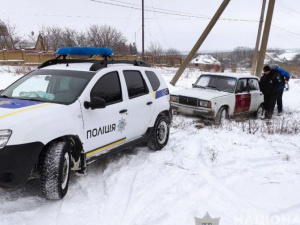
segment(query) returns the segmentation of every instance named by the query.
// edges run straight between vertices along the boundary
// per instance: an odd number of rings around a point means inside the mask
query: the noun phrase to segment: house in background
[[[199,55],[191,61],[191,65],[192,64],[197,67],[198,67],[202,70],[207,71],[209,71],[213,69],[216,71],[219,71],[221,67],[221,63],[216,59],[210,55]]]
[[[300,58],[300,51],[298,52],[287,52],[280,55],[281,59],[282,58],[284,62],[288,62],[295,61]]]
[[[273,52],[266,52],[265,58],[264,60],[264,64],[276,64],[285,62],[283,60],[277,53]]]
[[[30,36],[30,37],[27,38],[22,40],[15,45],[15,49],[19,49],[19,50],[23,49],[28,50],[45,51],[48,49],[47,43],[46,42],[41,34],[39,34],[36,41],[34,40],[35,38]]]
[[[9,33],[7,27],[4,22],[3,23],[0,19],[0,49],[11,49],[13,45],[12,45],[10,37],[9,38]]]

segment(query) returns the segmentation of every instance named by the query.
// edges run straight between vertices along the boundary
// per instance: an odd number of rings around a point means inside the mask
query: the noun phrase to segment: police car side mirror
[[[92,110],[100,108],[105,108],[106,106],[106,102],[103,98],[97,97],[92,97],[91,100],[91,102],[85,101],[84,103],[84,107],[87,109],[91,108]]]

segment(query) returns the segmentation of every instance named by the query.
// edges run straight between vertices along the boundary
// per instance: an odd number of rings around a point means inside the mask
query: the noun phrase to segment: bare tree
[[[86,33],[82,32],[78,33],[77,32],[76,41],[79,47],[80,46],[89,46],[87,35]]]
[[[165,51],[165,55],[167,56],[167,64],[172,65],[170,66],[175,66],[176,62],[179,64],[180,64],[181,55],[180,51],[174,48],[170,48]]]
[[[5,23],[1,21],[0,22],[0,47],[2,48],[6,48],[12,50],[15,48],[14,45],[20,41],[20,37],[17,34],[17,29],[15,24],[12,24],[8,19]]]
[[[132,45],[130,42],[129,47],[129,54],[134,55],[138,54],[138,52],[137,47],[135,41]]]
[[[68,27],[64,28],[63,32],[62,33],[62,40],[63,38],[62,42],[64,46],[69,47],[78,46],[77,39],[78,33],[75,29],[67,28]]]
[[[236,47],[233,52],[230,56],[230,57],[235,64],[237,63],[241,63],[245,62],[250,63],[253,57],[254,51],[255,50],[248,47],[240,46],[241,47]]]
[[[122,33],[118,31],[114,28],[110,26],[104,25],[105,26],[93,25],[87,30],[87,36],[89,45],[97,47],[101,47],[112,48],[116,54],[123,54],[129,52],[128,47],[126,44],[126,39],[122,34]]]
[[[63,40],[63,31],[60,27],[54,26],[50,26],[44,27],[44,25],[40,31],[46,42],[49,49],[46,50],[50,50],[56,51],[56,50],[64,45]]]
[[[160,44],[156,42],[151,42],[147,52],[145,53],[152,56],[159,56],[163,54],[163,50]]]
[[[166,55],[180,57],[181,55],[180,51],[174,48],[170,48],[166,50],[165,53]]]

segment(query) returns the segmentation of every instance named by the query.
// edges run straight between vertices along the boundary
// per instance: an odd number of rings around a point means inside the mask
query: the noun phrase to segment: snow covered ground
[[[125,151],[98,161],[89,166],[88,176],[83,177],[71,176],[69,190],[67,196],[62,201],[50,201],[44,200],[40,192],[38,180],[32,180],[22,187],[11,189],[0,188],[0,225],[54,225],[81,224],[92,225],[195,225],[194,217],[203,217],[207,212],[214,218],[220,218],[220,225],[258,225],[277,224],[300,225],[300,133],[298,129],[300,118],[300,80],[292,79],[290,83],[290,90],[283,95],[284,108],[285,112],[280,118],[275,115],[271,125],[266,125],[264,121],[256,120],[248,120],[241,122],[233,120],[221,126],[205,125],[199,118],[175,116],[173,121],[169,143],[162,151],[154,152],[145,147]],[[171,92],[179,88],[190,87],[199,75],[199,71],[192,69],[186,71],[175,87],[169,86]],[[20,77],[0,66],[0,90]],[[171,80],[177,70],[173,68],[159,68],[167,82]]]

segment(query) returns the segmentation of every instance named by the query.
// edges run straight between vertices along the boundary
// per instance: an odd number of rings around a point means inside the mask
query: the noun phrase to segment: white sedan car
[[[259,88],[259,79],[255,76],[244,74],[238,74],[211,73],[207,74],[202,74],[197,80],[192,89],[185,89],[171,93],[171,105],[174,111],[184,114],[190,115],[201,116],[212,119],[214,119],[216,124],[222,123],[221,122],[231,116],[244,113],[252,113],[255,117],[259,116],[263,116],[264,111],[263,104],[263,95]]]

